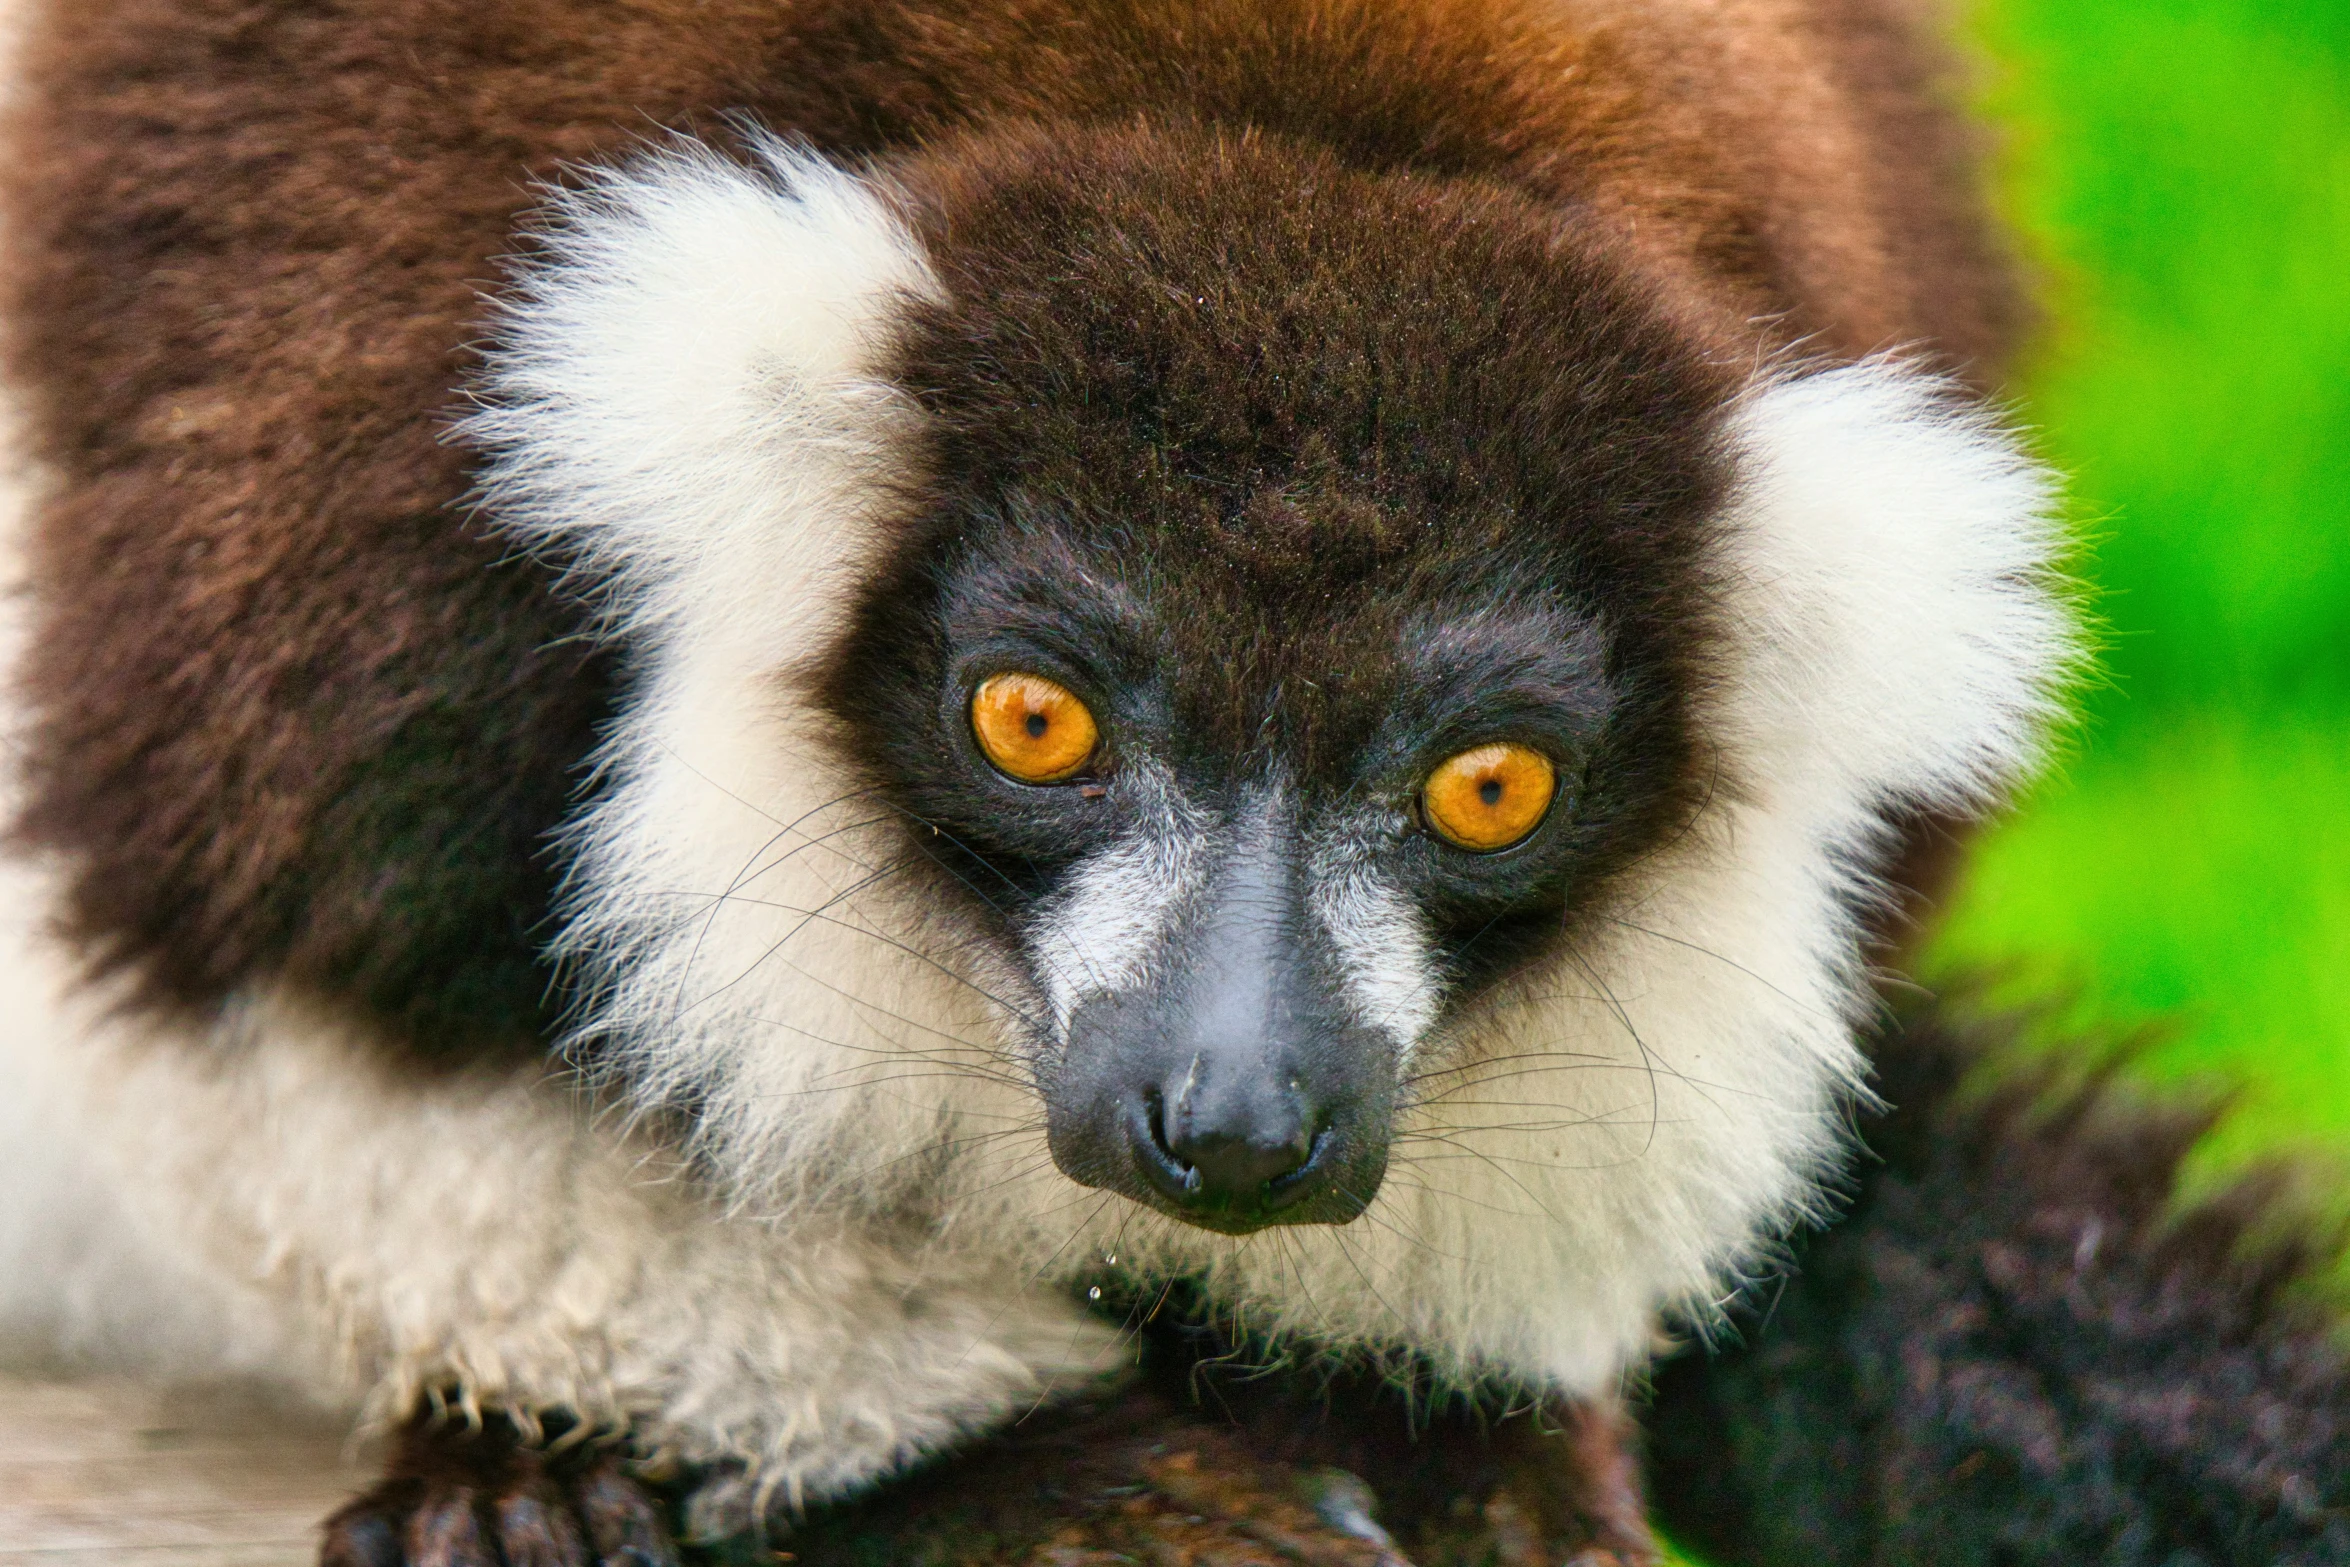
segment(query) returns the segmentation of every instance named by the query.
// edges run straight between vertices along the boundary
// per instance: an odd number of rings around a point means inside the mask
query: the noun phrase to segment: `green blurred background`
[[[2194,1172],[2207,1182],[2275,1151],[2317,1156],[2350,1195],[2350,0],[1974,0],[1965,33],[1980,68],[1979,103],[2000,137],[1996,188],[2036,275],[2049,320],[2018,392],[2044,450],[2072,479],[2072,512],[2103,641],[2101,673],[2054,771],[1982,843],[1925,973],[1944,985],[1989,976],[1996,999],[2044,1006],[2043,1040],[2155,1027],[2135,1074],[2166,1089],[2218,1088],[2238,1095]]]
[[[1929,984],[2031,1013],[2033,1048],[2074,1052],[2130,1042],[2129,1073],[2152,1094],[2230,1094],[2233,1107],[2201,1147],[2189,1180],[2200,1188],[2282,1155],[2318,1174],[2311,1195],[2350,1215],[2350,0],[1959,0],[1979,111],[1996,134],[1995,189],[2047,315],[2014,396],[2042,451],[2070,477],[2077,571],[2098,624],[2100,669],[2047,777],[1976,845],[1956,902],[1921,966]]]

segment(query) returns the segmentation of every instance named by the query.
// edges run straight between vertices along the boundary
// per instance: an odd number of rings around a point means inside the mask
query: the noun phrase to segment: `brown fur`
[[[1168,1567],[1268,1567],[1275,1562],[1347,1567],[1650,1567],[1660,1559],[1641,1498],[1635,1433],[1620,1407],[1560,1402],[1486,1421],[1450,1410],[1415,1431],[1394,1390],[1369,1377],[1347,1377],[1313,1389],[1288,1378],[1204,1379],[1171,1350],[1146,1383],[1114,1399],[1048,1411],[868,1496],[818,1511],[787,1539],[794,1558],[810,1567],[848,1567],[877,1561],[954,1563],[961,1567],[1098,1567],[1141,1560]],[[1386,1547],[1349,1532],[1331,1517],[1333,1493],[1366,1509],[1394,1542]]]
[[[1357,166],[1485,176],[1582,209],[1625,236],[1659,301],[1734,358],[1797,342],[1834,356],[1918,343],[1989,379],[2017,314],[1968,184],[1963,136],[1935,101],[1935,63],[1889,0],[1569,0],[897,0],[51,0],[31,30],[26,104],[6,139],[11,373],[29,397],[31,447],[53,482],[35,543],[39,631],[27,678],[40,716],[24,836],[71,859],[73,921],[97,958],[136,975],[150,1000],[200,1008],[246,983],[277,978],[342,1001],[422,1045],[536,1037],[545,987],[533,953],[552,878],[542,839],[562,814],[607,698],[605,667],[577,637],[581,614],[465,517],[465,458],[438,439],[485,286],[538,177],[738,107],[839,155],[887,154],[974,125],[1186,117],[1287,133]]]

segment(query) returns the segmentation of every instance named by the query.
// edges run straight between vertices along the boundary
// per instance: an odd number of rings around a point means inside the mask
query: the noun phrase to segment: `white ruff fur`
[[[199,1039],[108,1023],[85,1007],[47,1014],[70,1031],[72,1070],[48,1073],[43,1110],[75,1133],[75,1158],[120,1211],[115,1279],[203,1288],[195,1314],[238,1335],[230,1369],[263,1369],[316,1398],[382,1423],[439,1394],[530,1416],[559,1408],[690,1461],[737,1461],[790,1503],[852,1487],[1120,1368],[1114,1334],[986,1257],[853,1223],[774,1226],[730,1214],[657,1143],[624,1134],[568,1084],[538,1072],[420,1079],[324,1020],[260,1000]],[[188,1303],[141,1293],[140,1304],[175,1342],[187,1340]],[[225,1358],[163,1361],[142,1345],[145,1367],[180,1374],[221,1369]]]
[[[1220,1238],[1073,1185],[1052,1168],[1025,1050],[1069,997],[1034,993],[1008,963],[949,933],[886,872],[899,823],[853,785],[797,686],[879,543],[916,414],[872,373],[899,302],[937,290],[914,242],[878,194],[816,161],[767,145],[751,170],[690,147],[649,159],[561,203],[548,255],[513,304],[474,436],[492,451],[491,503],[531,543],[572,562],[636,662],[627,707],[602,756],[608,787],[576,828],[564,950],[591,983],[590,1034],[637,1107],[692,1113],[692,1147],[728,1177],[715,1196],[680,1174],[660,1116],[623,1128],[557,1080],[397,1078],[329,1026],[261,998],[236,1012],[214,1057],[74,1025],[112,1090],[94,1133],[144,1203],[192,1203],[175,1228],[283,1321],[314,1323],[320,1376],[386,1408],[442,1378],[480,1399],[626,1421],[693,1457],[742,1457],[797,1494],[832,1491],[1006,1414],[1101,1362],[1107,1343],[1048,1291],[1099,1268],[1204,1272],[1251,1326],[1343,1347],[1422,1352],[1442,1373],[1591,1391],[1645,1355],[1661,1315],[1697,1316],[1809,1203],[1863,1069],[1850,1029],[1862,1003],[1852,908],[1891,806],[1983,804],[2027,766],[2072,644],[2048,580],[2047,482],[2003,432],[1892,362],[1759,382],[1730,417],[1744,476],[1718,564],[1737,651],[1702,718],[1734,780],[1578,950],[1433,1032],[1417,924],[1373,879],[1332,871],[1315,907],[1358,973],[1358,1005],[1419,1051],[1386,1185],[1360,1221]],[[1132,970],[1192,873],[1186,853],[1133,847],[1080,882],[1062,956],[1089,974]]]

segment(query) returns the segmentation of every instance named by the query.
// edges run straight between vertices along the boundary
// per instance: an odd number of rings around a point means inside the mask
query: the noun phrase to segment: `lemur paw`
[[[320,1567],[677,1567],[678,1557],[656,1503],[611,1454],[582,1449],[557,1454],[525,1446],[509,1424],[494,1417],[477,1429],[452,1423],[418,1423],[404,1432],[385,1480],[332,1515],[326,1522]]]
[[[1255,1452],[1303,1471],[1357,1475],[1365,1497],[1378,1497],[1399,1550],[1419,1567],[1653,1567],[1663,1556],[1648,1526],[1632,1421],[1615,1401],[1557,1401],[1494,1420],[1469,1409],[1422,1410],[1412,1420],[1384,1376],[1351,1371],[1320,1381],[1310,1396],[1273,1378],[1256,1385],[1210,1372],[1216,1403]],[[1341,1495],[1317,1502],[1325,1517],[1346,1498]]]
[[[1551,1404],[1539,1420],[1520,1421],[1495,1435],[1500,1480],[1479,1510],[1499,1567],[1549,1567],[1566,1547],[1565,1567],[1653,1567],[1663,1556],[1649,1527],[1635,1452],[1636,1428],[1614,1402]]]
[[[1360,1398],[1333,1382],[1313,1399],[1226,1386],[1215,1410],[1200,1409],[1178,1391],[1138,1387],[1109,1400],[1042,1413],[969,1448],[959,1456],[793,1522],[785,1542],[799,1567],[849,1567],[873,1561],[952,1561],[966,1567],[1103,1567],[1136,1562],[1195,1567],[1655,1567],[1660,1555],[1646,1525],[1623,1416],[1609,1407],[1563,1406],[1488,1429],[1469,1419],[1410,1424],[1379,1380]]]

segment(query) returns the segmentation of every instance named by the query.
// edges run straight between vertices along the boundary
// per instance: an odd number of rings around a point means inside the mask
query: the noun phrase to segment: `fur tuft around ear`
[[[1868,818],[1892,808],[1981,810],[2032,767],[2082,654],[2053,563],[2060,546],[2053,478],[1994,417],[1951,385],[1888,358],[1765,382],[1749,393],[1731,420],[1745,481],[1727,536],[1728,596],[1750,652],[1731,711],[1749,781],[1775,808],[1847,816],[1814,826],[1858,849],[1874,834]]]
[[[872,187],[810,153],[755,129],[744,137],[753,161],[741,164],[697,142],[679,141],[618,168],[590,170],[582,188],[558,192],[496,323],[476,413],[458,433],[490,455],[483,493],[504,529],[584,577],[611,631],[631,637],[697,607],[701,593],[725,590],[727,557],[754,549],[771,572],[776,548],[798,549],[811,570],[841,552],[842,516],[813,527],[778,523],[831,510],[888,445],[886,427],[903,416],[896,391],[873,377],[880,335],[902,300],[939,293],[918,245]]]
[[[878,371],[904,308],[940,292],[918,245],[874,187],[778,140],[748,131],[748,164],[681,142],[561,194],[495,326],[477,414],[460,431],[491,457],[482,485],[487,506],[516,538],[560,563],[628,654],[629,687],[597,758],[603,790],[564,830],[570,860],[555,951],[575,979],[575,1051],[647,1105],[693,1103],[695,1139],[731,1169],[758,1169],[783,1182],[821,1178],[820,1161],[775,1158],[850,1119],[853,1079],[919,1026],[938,1027],[940,978],[904,952],[903,920],[879,907],[875,811],[793,684],[839,631],[914,464],[915,409]]]

